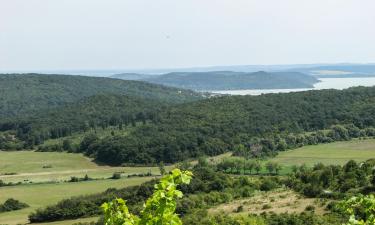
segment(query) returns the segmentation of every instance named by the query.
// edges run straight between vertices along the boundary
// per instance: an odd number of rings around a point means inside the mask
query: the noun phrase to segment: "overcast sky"
[[[222,65],[261,64],[332,63],[341,62],[366,63],[375,62],[375,0],[369,0],[0,0],[0,70],[110,69],[165,68]]]

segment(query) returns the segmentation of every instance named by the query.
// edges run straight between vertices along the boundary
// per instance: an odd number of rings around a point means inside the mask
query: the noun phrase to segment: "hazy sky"
[[[161,68],[221,65],[258,64],[277,64],[355,62],[375,62],[375,0],[370,0],[0,0],[0,70],[111,69]]]

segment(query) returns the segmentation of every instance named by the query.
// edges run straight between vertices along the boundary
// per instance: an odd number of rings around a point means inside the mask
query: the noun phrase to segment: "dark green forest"
[[[201,95],[191,91],[150,84],[145,82],[129,81],[114,79],[95,77],[56,75],[28,74],[0,74],[0,118],[18,116],[36,112],[53,107],[60,106],[66,103],[70,103],[75,102],[87,97],[99,94],[112,94],[125,95],[133,97],[140,97],[174,103],[181,103],[194,100],[201,99]]]
[[[367,135],[372,136],[375,123],[374,117],[375,107],[374,103],[375,88],[354,88],[344,91],[331,90],[284,94],[274,94],[258,96],[228,96],[213,98],[196,102],[173,106],[157,115],[153,122],[139,127],[129,135],[125,137],[110,137],[95,141],[87,147],[86,152],[94,153],[98,160],[116,164],[127,163],[151,163],[162,161],[170,163],[183,160],[187,157],[197,157],[201,155],[207,155],[211,156],[234,150],[240,145],[244,146],[246,151],[258,151],[258,155],[273,155],[280,150],[284,150],[283,143],[294,146],[299,143],[304,143],[310,140],[310,144],[322,143],[354,137],[358,134],[349,137],[346,133],[359,131],[358,135]],[[316,132],[305,136],[298,142],[299,135],[307,132]],[[332,130],[327,134],[326,129]]]
[[[345,90],[327,90],[280,94],[270,94],[258,96],[220,96],[194,101],[200,98],[192,91],[189,98],[184,100],[189,102],[178,104],[147,98],[147,95],[140,97],[103,94],[81,99],[75,102],[33,113],[19,115],[16,119],[9,118],[0,122],[0,131],[13,132],[17,139],[23,142],[23,148],[35,148],[46,139],[64,137],[76,132],[86,132],[101,127],[115,126],[122,129],[129,126],[136,127],[126,136],[113,135],[102,138],[92,138],[85,140],[85,144],[75,148],[74,151],[85,153],[105,163],[118,165],[130,163],[139,164],[154,164],[160,162],[171,163],[204,155],[212,156],[231,151],[239,152],[239,148],[255,157],[272,156],[279,151],[308,144],[314,144],[374,135],[375,117],[375,88],[358,87]],[[169,93],[172,99],[177,95]],[[88,78],[79,76],[79,80]],[[138,81],[137,84],[148,85]]]

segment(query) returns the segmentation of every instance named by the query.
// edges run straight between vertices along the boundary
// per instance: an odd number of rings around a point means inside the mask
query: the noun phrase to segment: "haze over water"
[[[336,89],[340,90],[352,87],[361,86],[375,86],[375,77],[368,78],[319,78],[320,82],[314,85],[314,88],[291,89],[268,89],[246,90],[230,90],[214,91],[215,93],[235,95],[258,95],[270,93],[283,93],[296,92],[312,90],[332,89]]]

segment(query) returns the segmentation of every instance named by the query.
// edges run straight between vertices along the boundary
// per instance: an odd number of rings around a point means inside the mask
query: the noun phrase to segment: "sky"
[[[375,63],[375,0],[369,0],[0,0],[0,70],[124,69],[170,68],[233,65],[329,63]]]

